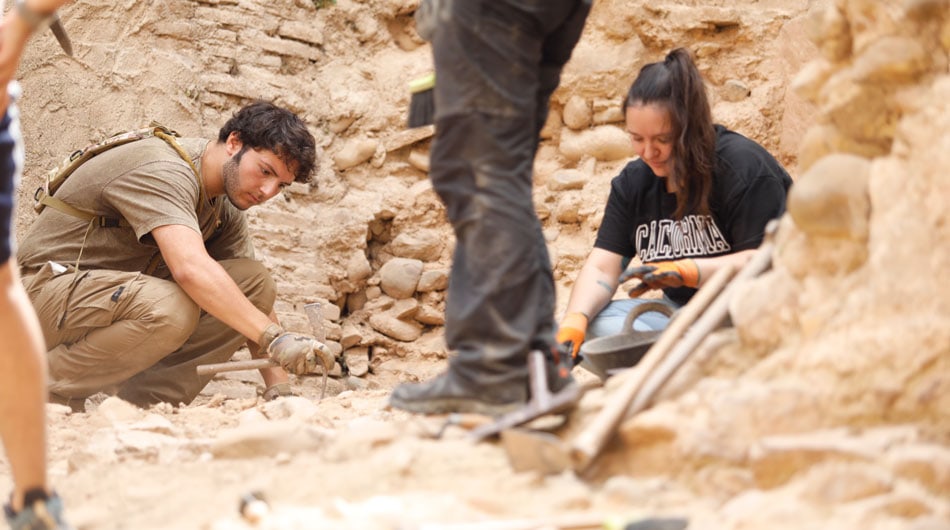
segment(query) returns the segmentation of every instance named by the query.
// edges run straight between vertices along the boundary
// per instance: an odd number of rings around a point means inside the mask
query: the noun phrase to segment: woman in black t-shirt
[[[779,163],[758,143],[712,122],[710,107],[701,76],[688,50],[680,48],[669,53],[664,61],[649,64],[640,70],[623,103],[626,126],[638,158],[628,164],[613,181],[604,216],[594,246],[574,285],[557,337],[559,343],[571,343],[575,356],[583,340],[621,332],[628,311],[645,300],[636,297],[655,289],[663,290],[663,302],[675,309],[685,304],[701,284],[724,264],[743,265],[762,241],[766,223],[784,213],[786,194],[792,180]],[[635,330],[664,329],[669,319],[657,313],[647,313],[636,319]],[[630,290],[630,299],[612,300],[619,283],[635,277],[641,282]],[[634,257],[638,261],[626,268]]]

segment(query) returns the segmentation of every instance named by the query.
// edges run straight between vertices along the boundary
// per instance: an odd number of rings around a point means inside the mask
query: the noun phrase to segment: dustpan
[[[646,352],[660,336],[664,331],[639,331],[634,329],[634,322],[640,316],[649,312],[657,312],[671,317],[675,311],[669,305],[659,302],[650,302],[639,303],[628,313],[623,326],[623,331],[618,334],[597,338],[584,342],[580,348],[581,366],[603,379],[619,371],[633,366],[639,362]]]

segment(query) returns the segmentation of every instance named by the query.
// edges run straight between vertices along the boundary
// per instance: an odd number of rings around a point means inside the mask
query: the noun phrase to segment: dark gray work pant
[[[443,0],[433,3],[435,22],[431,36],[436,69],[435,105],[436,133],[431,156],[431,180],[446,209],[457,238],[447,297],[445,335],[448,346],[458,354],[450,361],[452,370],[485,385],[525,382],[527,352],[534,348],[550,348],[554,343],[555,292],[550,260],[532,199],[532,168],[541,128],[545,121],[550,96],[559,83],[561,71],[579,37],[591,4],[585,0]]]

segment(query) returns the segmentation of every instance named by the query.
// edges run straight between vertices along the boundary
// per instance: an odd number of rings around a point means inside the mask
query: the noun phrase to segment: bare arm
[[[153,230],[152,234],[175,281],[201,308],[250,340],[256,343],[264,329],[272,322],[269,316],[256,308],[247,298],[222,266],[208,255],[200,234],[188,227],[181,225],[164,225]]]
[[[220,264],[208,255],[200,235],[184,225],[166,225],[153,230],[152,235],[159,247],[176,283],[203,309],[248,338],[247,345],[252,358],[267,358],[266,352],[260,351],[257,342],[265,328],[271,323],[279,323],[275,313],[265,314],[254,306]],[[259,370],[267,388],[290,379],[282,368],[274,366]]]
[[[0,334],[3,338],[0,348],[0,437],[6,450],[15,488],[10,500],[15,511],[23,507],[23,495],[26,490],[39,487],[47,490],[46,441],[45,414],[47,365],[42,331],[29,299],[21,284],[15,261],[11,258],[0,266],[0,325]]]
[[[700,287],[720,269],[728,265],[732,265],[738,270],[756,253],[756,248],[726,255],[708,258],[698,258],[694,260],[700,272],[700,276],[699,287]]]
[[[621,271],[622,257],[618,254],[598,248],[594,248],[587,258],[573,286],[565,314],[580,312],[591,318],[603,309],[612,298],[618,286]]]
[[[618,285],[621,272],[622,257],[617,254],[601,249],[594,248],[588,257],[572,290],[566,313],[582,312],[590,319],[603,309],[612,297]],[[699,271],[699,287],[718,270],[728,265],[740,268],[755,254],[755,248],[731,254],[708,258],[692,259]]]

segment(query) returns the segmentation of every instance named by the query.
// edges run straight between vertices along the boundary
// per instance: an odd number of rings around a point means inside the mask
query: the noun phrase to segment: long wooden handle
[[[635,368],[622,372],[614,377],[623,378],[621,385],[593,420],[571,443],[570,454],[576,471],[585,470],[600,453],[619,425],[644,381],[663,360],[682,334],[692,325],[719,294],[735,273],[735,266],[726,266],[719,269],[680,311],[644,356]]]
[[[682,338],[658,368],[651,373],[636,396],[627,414],[633,414],[642,410],[649,406],[652,399],[669,379],[699,346],[705,338],[721,324],[728,314],[730,302],[739,286],[757,276],[768,268],[771,263],[772,244],[768,242],[761,246],[759,250],[708,308],[690,329],[686,331]]]
[[[223,372],[260,369],[269,367],[276,366],[270,359],[253,359],[251,360],[226,362],[213,364],[200,365],[196,368],[198,376],[213,375]]]
[[[771,264],[773,243],[768,239],[737,275],[733,266],[725,267],[716,272],[709,281],[690,301],[646,354],[638,367],[625,373],[630,374],[614,396],[604,407],[587,428],[577,436],[571,445],[571,457],[576,471],[585,470],[601,452],[627,414],[638,412],[647,406],[655,394],[709,333],[716,329],[726,317],[730,300],[739,285],[761,273]]]

